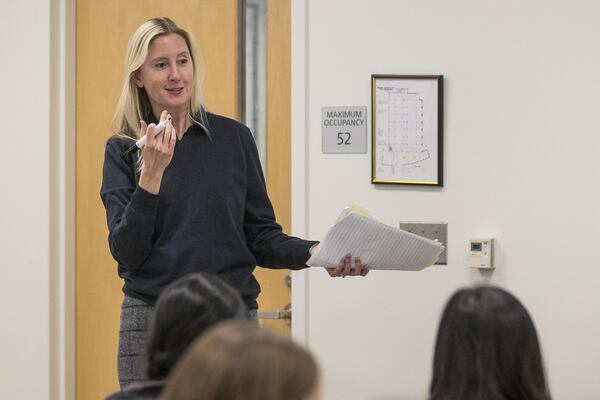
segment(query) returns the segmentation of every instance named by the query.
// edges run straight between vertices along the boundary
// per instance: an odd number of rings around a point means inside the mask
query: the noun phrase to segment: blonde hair
[[[288,338],[259,328],[255,322],[247,321],[228,321],[217,325],[197,340],[177,364],[166,384],[162,400],[304,400],[317,388],[319,374],[317,364],[309,352]]]
[[[189,50],[193,66],[193,84],[188,109],[189,117],[193,119],[198,118],[203,122],[202,106],[203,102],[202,93],[202,71],[199,54],[193,38],[188,32],[180,28],[168,17],[150,19],[142,24],[131,37],[128,43],[125,60],[125,76],[121,93],[112,122],[112,129],[115,134],[137,140],[137,134],[140,129],[140,120],[148,117],[152,111],[150,101],[144,88],[139,88],[136,84],[136,73],[146,60],[150,46],[157,37],[170,34],[176,34],[182,37],[185,41]]]

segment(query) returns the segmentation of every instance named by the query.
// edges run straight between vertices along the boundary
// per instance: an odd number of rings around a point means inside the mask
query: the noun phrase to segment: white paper
[[[363,264],[367,264],[371,269],[388,270],[421,270],[434,264],[445,248],[440,243],[384,224],[370,217],[351,212],[346,209],[329,231],[306,264],[312,267],[336,267],[343,256],[349,253],[354,257],[359,256]]]

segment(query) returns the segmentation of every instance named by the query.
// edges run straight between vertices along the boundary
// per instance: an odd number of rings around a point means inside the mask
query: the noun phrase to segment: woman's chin
[[[187,107],[189,103],[188,101],[179,101],[177,102],[166,102],[161,106],[159,107],[162,111],[163,109],[167,110],[169,113],[173,114],[177,114],[182,112],[187,111]]]

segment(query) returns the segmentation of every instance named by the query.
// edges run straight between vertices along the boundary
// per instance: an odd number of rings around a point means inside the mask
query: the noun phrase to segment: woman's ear
[[[138,72],[135,72],[134,75],[135,84],[140,88],[143,88],[143,83],[140,78]]]

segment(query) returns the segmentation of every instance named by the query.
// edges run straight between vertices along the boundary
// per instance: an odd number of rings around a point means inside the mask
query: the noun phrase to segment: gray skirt
[[[125,296],[121,309],[118,352],[118,378],[121,389],[132,383],[147,380],[147,344],[150,333],[154,311],[154,307],[138,299],[127,296]],[[257,310],[249,310],[247,313],[248,319],[257,319]]]
[[[150,328],[153,316],[154,307],[140,300],[125,295],[121,309],[118,354],[118,376],[120,387],[123,388],[132,383],[147,380],[147,352],[146,348]]]

